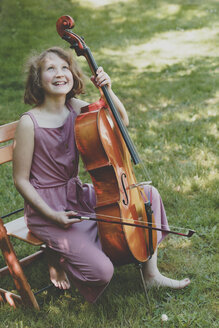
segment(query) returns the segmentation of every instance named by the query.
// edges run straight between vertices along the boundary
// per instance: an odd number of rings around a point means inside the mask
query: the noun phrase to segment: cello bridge
[[[134,184],[131,184],[128,188],[128,189],[132,189],[140,187],[145,185],[149,185],[153,182],[151,181],[147,181],[138,183]]]

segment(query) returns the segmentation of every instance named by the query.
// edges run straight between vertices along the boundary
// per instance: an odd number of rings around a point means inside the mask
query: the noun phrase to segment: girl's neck
[[[62,112],[65,107],[66,107],[65,105],[66,101],[66,97],[59,97],[53,98],[55,97],[49,97],[47,96],[44,101],[42,105],[38,108],[41,109],[51,113],[58,113]]]
[[[64,101],[48,101],[48,98],[46,98],[46,102],[45,100],[42,105],[36,107],[31,110],[34,115],[39,127],[44,128],[57,128],[63,125],[67,118],[69,114],[69,110]]]

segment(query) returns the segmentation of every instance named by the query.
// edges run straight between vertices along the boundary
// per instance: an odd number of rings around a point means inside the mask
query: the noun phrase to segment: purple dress
[[[94,212],[94,207],[96,202],[94,189],[91,184],[82,184],[78,176],[78,168],[79,156],[75,142],[74,129],[75,119],[77,115],[73,109],[68,104],[69,114],[63,125],[57,128],[45,128],[39,127],[34,115],[30,112],[24,113],[24,115],[29,115],[33,121],[35,134],[34,147],[34,151],[30,175],[30,182],[47,204],[55,210],[60,211],[73,210],[77,212],[83,211],[88,212]],[[110,281],[112,277],[114,269],[112,263],[102,250],[98,234],[96,222],[90,221],[83,221],[79,223],[73,224],[67,229],[63,228],[46,218],[25,203],[25,219],[30,230],[51,248],[60,254],[60,264],[67,274],[69,279],[78,289],[81,294],[90,302],[95,302],[98,297],[103,291]],[[167,225],[167,221],[162,201],[159,194],[155,188],[146,186],[145,191],[152,201],[152,208],[154,212],[157,227],[162,224]],[[158,242],[160,242],[164,236],[158,231]]]

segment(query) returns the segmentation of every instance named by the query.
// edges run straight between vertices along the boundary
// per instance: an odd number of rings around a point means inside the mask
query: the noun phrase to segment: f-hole
[[[121,178],[122,187],[125,195],[125,199],[122,200],[122,201],[124,205],[128,205],[129,203],[128,195],[125,187],[125,181],[127,177],[125,173],[122,173]]]

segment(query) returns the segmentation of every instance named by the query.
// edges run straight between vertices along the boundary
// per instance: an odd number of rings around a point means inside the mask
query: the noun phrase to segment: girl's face
[[[53,53],[46,54],[46,56],[42,64],[41,71],[41,83],[45,93],[45,96],[57,96],[66,95],[72,88],[74,83],[72,73],[70,70],[69,65],[65,60],[61,58],[57,55]]]

